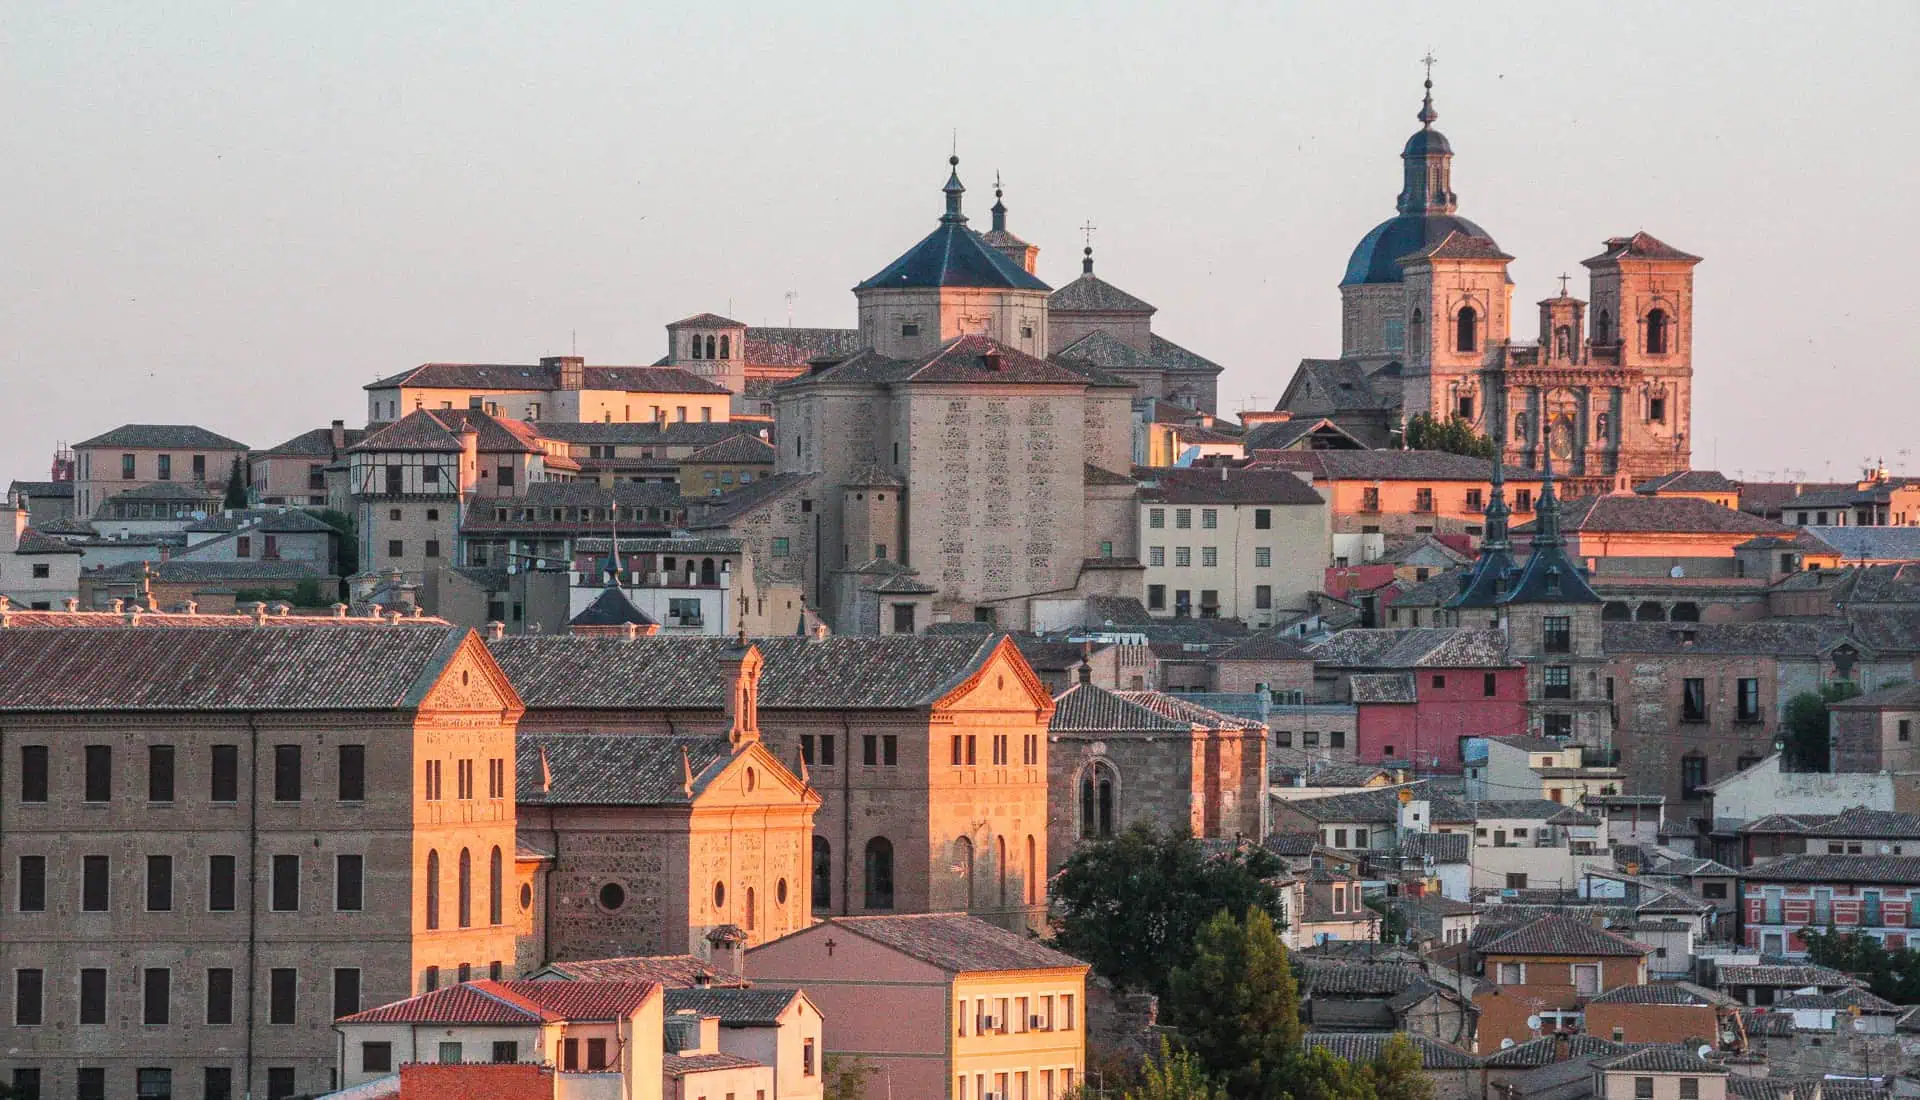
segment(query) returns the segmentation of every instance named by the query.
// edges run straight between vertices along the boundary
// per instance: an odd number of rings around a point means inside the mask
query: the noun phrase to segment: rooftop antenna
[[[794,319],[794,306],[799,294],[796,290],[790,289],[785,292],[784,296],[787,313],[787,327],[792,328]]]
[[[571,348],[570,355],[577,357],[577,328],[571,330]]]

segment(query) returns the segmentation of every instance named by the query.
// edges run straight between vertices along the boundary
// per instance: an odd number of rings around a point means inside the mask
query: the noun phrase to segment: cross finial
[[[1424,89],[1423,104],[1417,118],[1422,124],[1424,129],[1430,128],[1431,124],[1438,116],[1432,105],[1431,91],[1433,86],[1432,78],[1432,67],[1437,61],[1430,48],[1422,60],[1426,70]]]
[[[831,957],[835,949],[838,945],[834,939],[830,937],[825,941],[824,945],[829,956]]]
[[[1432,68],[1437,60],[1430,48],[1421,60],[1425,66],[1426,72],[1426,80],[1429,87],[1431,86],[1431,80]]]
[[[1098,228],[1090,219],[1080,227],[1083,234],[1084,245],[1090,249],[1092,233]]]
[[[1570,275],[1564,273],[1558,277],[1561,284],[1561,297],[1568,297],[1568,284],[1570,279]]]

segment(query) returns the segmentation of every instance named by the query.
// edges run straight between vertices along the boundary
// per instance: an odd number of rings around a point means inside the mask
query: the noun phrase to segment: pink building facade
[[[1527,688],[1525,668],[1519,667],[1432,667],[1352,675],[1351,690],[1356,712],[1357,762],[1375,764],[1391,760],[1410,762],[1423,773],[1460,774],[1463,770],[1462,745],[1467,738],[1519,736],[1527,732]]]

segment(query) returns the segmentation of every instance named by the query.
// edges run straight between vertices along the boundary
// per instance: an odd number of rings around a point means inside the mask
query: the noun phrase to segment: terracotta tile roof
[[[984,336],[970,335],[953,340],[934,353],[912,364],[897,381],[982,384],[1039,383],[1086,385],[1086,380],[1083,376],[1001,344]]]
[[[247,451],[245,444],[194,425],[127,424],[74,444],[75,448],[107,447],[224,450]]]
[[[0,665],[10,673],[0,680],[0,711],[64,710],[384,710],[416,706],[471,631],[446,625],[310,625],[295,628],[148,626],[73,628],[0,629]]]
[[[364,389],[416,388],[478,390],[532,390],[551,391],[560,389],[560,371],[557,365],[531,364],[428,363],[367,384]],[[653,393],[716,394],[728,392],[724,386],[680,368],[646,366],[584,366],[582,389]]]
[[[1371,1032],[1333,1032],[1315,1031],[1301,1036],[1304,1046],[1325,1048],[1346,1061],[1360,1065],[1378,1058],[1386,1044],[1395,1037],[1393,1033]],[[1402,1033],[1419,1050],[1423,1069],[1430,1070],[1479,1068],[1483,1063],[1477,1056],[1461,1048],[1416,1034]]]
[[[14,551],[18,555],[69,554],[79,555],[85,553],[82,549],[64,541],[46,536],[29,528],[22,531]]]
[[[1814,824],[1805,832],[1811,837],[1836,838],[1912,839],[1920,837],[1920,815],[1894,811],[1871,810],[1863,806],[1854,806],[1846,809],[1828,820]]]
[[[9,495],[21,494],[36,499],[72,499],[75,495],[76,490],[74,481],[30,481],[17,479],[10,482],[8,489]]]
[[[640,736],[629,734],[569,734],[550,736],[520,734],[517,739],[516,766],[516,798],[521,805],[620,805],[643,806],[690,805],[732,758],[732,750],[725,737]],[[551,787],[543,790],[545,775],[551,773]],[[685,778],[691,770],[693,788],[689,792]]]
[[[1048,299],[1048,312],[1123,312],[1151,314],[1156,311],[1155,307],[1099,278],[1089,270],[1078,278],[1053,292]]]
[[[1092,684],[1076,684],[1055,697],[1055,711],[1049,725],[1052,732],[1078,732],[1167,734],[1192,732],[1192,723],[1172,719]]]
[[[1089,964],[1023,936],[960,912],[906,915],[833,917],[830,923],[952,973],[1069,968],[1085,970]]]
[[[623,1018],[660,991],[657,983],[641,981],[499,981],[481,979],[454,985],[341,1018],[340,1023],[417,1023],[421,1024],[518,1025],[566,1021],[602,1021]]]
[[[511,635],[488,643],[493,653],[530,706],[542,708],[719,709],[726,689],[717,661],[733,639],[713,637],[612,638]],[[961,683],[989,659],[1001,641],[993,636],[843,635],[824,638],[776,637],[753,639],[765,660],[758,700],[762,709],[901,709],[930,705]]]
[[[1436,863],[1467,863],[1470,859],[1473,838],[1465,833],[1408,833],[1402,841],[1401,850],[1404,854],[1417,858],[1430,858]],[[1411,900],[1460,906],[1466,904],[1434,895],[1427,895]],[[1464,911],[1471,912],[1474,907],[1466,906]]]
[[[1674,248],[1641,230],[1629,237],[1608,238],[1604,243],[1603,252],[1582,262],[1586,267],[1625,259],[1677,260],[1699,262],[1700,258]]]
[[[1601,1069],[1612,1072],[1667,1072],[1709,1075],[1724,1075],[1731,1072],[1726,1066],[1706,1061],[1691,1048],[1677,1045],[1650,1046],[1596,1063]]]
[[[765,1064],[739,1055],[723,1053],[710,1053],[691,1055],[666,1054],[663,1058],[663,1072],[670,1077],[680,1077],[695,1074],[761,1066]]]
[[[1694,497],[1659,497],[1634,493],[1586,497],[1562,503],[1560,524],[1562,532],[1627,532],[1774,535],[1791,535],[1791,529],[1754,515]],[[1513,533],[1517,537],[1531,533],[1535,524],[1530,522],[1517,527]]]
[[[1817,656],[1831,630],[1819,622],[1773,621],[1732,623],[1647,623],[1610,621],[1602,623],[1604,651],[1610,654],[1732,654]]]
[[[858,329],[771,327],[750,327],[746,339],[744,355],[750,364],[799,367],[820,356],[847,355],[857,351],[865,344]]]
[[[744,323],[710,312],[703,312],[668,324],[666,328],[670,331],[688,327],[713,328],[742,328],[747,327]]]
[[[1829,704],[1830,709],[1860,709],[1864,710],[1885,709],[1899,710],[1920,709],[1920,683],[1908,681]]]
[[[1286,637],[1276,629],[1253,634],[1214,656],[1215,661],[1287,661],[1310,662],[1314,659],[1312,655],[1295,640]]]
[[[166,502],[185,502],[198,503],[221,496],[220,490],[210,487],[207,483],[192,481],[166,481],[151,483],[116,493],[102,502],[101,509],[116,501],[137,501],[148,500]]]
[[[1562,1036],[1547,1035],[1498,1050],[1486,1056],[1484,1064],[1489,1068],[1536,1068],[1551,1065],[1559,1061],[1559,1052]],[[1571,1037],[1569,1055],[1576,1058],[1598,1053],[1612,1054],[1624,1052],[1625,1046],[1579,1032]],[[1590,1049],[1581,1049],[1583,1041]]]
[[[780,1017],[800,994],[799,990],[767,988],[669,988],[665,995],[665,1011],[669,1014],[688,1009],[704,1017],[718,1018],[723,1026],[739,1027],[756,1026],[776,1026]]]
[[[1318,664],[1350,668],[1398,669],[1421,668],[1480,668],[1511,667],[1504,634],[1497,630],[1457,627],[1428,627],[1424,628],[1360,628],[1341,631],[1325,641],[1309,646],[1307,651]]]
[[[684,447],[702,447],[736,435],[755,435],[763,424],[743,421],[713,422],[573,422],[541,421],[538,432],[544,437],[576,445],[600,445]]]
[[[1683,470],[1655,477],[1634,486],[1634,492],[1642,494],[1697,492],[1734,493],[1740,489],[1740,485],[1717,471]]]
[[[1141,487],[1141,499],[1152,503],[1179,504],[1276,505],[1283,506],[1324,504],[1326,499],[1307,482],[1289,471],[1248,468],[1222,468],[1144,468],[1138,472]]]
[[[257,453],[261,457],[307,457],[330,458],[335,455],[331,427],[322,427],[303,432],[273,447]],[[351,428],[343,430],[345,443],[349,447],[361,441],[368,434],[364,429]]]
[[[1216,730],[1248,730],[1262,728],[1261,723],[1254,719],[1241,717],[1205,707],[1174,694],[1155,691],[1123,691],[1114,693],[1121,700],[1142,707],[1171,720]]]
[[[1385,673],[1354,673],[1349,680],[1351,701],[1356,704],[1405,704],[1417,702],[1417,696],[1413,674],[1409,672],[1389,672]]]
[[[1560,803],[1541,798],[1521,798],[1523,799],[1481,800],[1470,804],[1477,820],[1515,819],[1536,820],[1549,820],[1567,811],[1567,807]]]
[[[639,981],[656,983],[669,990],[693,987],[704,981],[718,987],[745,987],[745,979],[712,967],[697,957],[689,955],[639,956],[591,960],[579,960],[551,963],[545,970],[572,980],[633,982]]]
[[[1909,526],[1849,526],[1818,526],[1805,529],[1843,558],[1859,561],[1920,561],[1920,528]]]
[[[1218,364],[1185,348],[1158,334],[1149,333],[1149,351],[1161,368],[1170,371],[1220,375],[1225,369]]]
[[[1308,995],[1390,995],[1400,992],[1424,976],[1418,964],[1387,962],[1357,962],[1346,959],[1325,959],[1310,957],[1296,957],[1296,966],[1300,975],[1300,991]]]
[[[776,456],[772,445],[754,435],[742,433],[727,438],[702,448],[680,459],[683,464],[773,464]]]
[[[1617,987],[1589,1000],[1588,1004],[1622,1004],[1680,1006],[1710,1006],[1712,1001],[1680,986],[1666,983],[1650,983],[1643,985]]]
[[[1585,921],[1562,915],[1549,915],[1522,925],[1487,943],[1479,949],[1482,955],[1562,955],[1582,957],[1598,956],[1640,957],[1650,953],[1651,949],[1621,936],[1600,929]]]
[[[1744,873],[1748,881],[1920,884],[1920,856],[1806,854],[1786,857],[1746,869]]]
[[[1829,993],[1796,994],[1777,1000],[1773,1006],[1778,1011],[1790,1011],[1796,1009],[1829,1010],[1845,1011],[1857,1007],[1862,1013],[1885,1014],[1897,1014],[1903,1012],[1902,1008],[1859,987],[1850,987]]]

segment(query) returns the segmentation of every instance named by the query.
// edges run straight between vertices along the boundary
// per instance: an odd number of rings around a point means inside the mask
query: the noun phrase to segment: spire
[[[1499,439],[1494,439],[1494,448],[1490,498],[1485,510],[1485,532],[1482,543],[1483,549],[1506,551],[1510,546],[1508,521],[1510,513],[1504,497],[1504,474]]]
[[[957,174],[957,166],[959,159],[956,154],[949,157],[950,177],[943,189],[946,197],[946,211],[941,220],[948,223],[964,224],[967,220],[962,212],[961,203],[965,189],[959,180]]]
[[[1003,200],[1003,189],[999,173],[996,169],[994,185],[994,193],[996,201],[991,209],[992,217],[992,230],[996,232],[1005,232],[1007,209]]]
[[[1422,124],[1422,129],[1429,129],[1438,116],[1433,106],[1431,92],[1433,85],[1431,77],[1433,64],[1437,61],[1430,50],[1422,60],[1427,69],[1424,84],[1425,93],[1423,99],[1423,105],[1417,117]]]
[[[1551,444],[1542,447],[1543,459],[1543,480],[1540,495],[1535,507],[1536,515],[1531,545],[1536,552],[1561,546],[1563,542],[1558,527],[1558,503],[1554,488],[1554,477]]]

